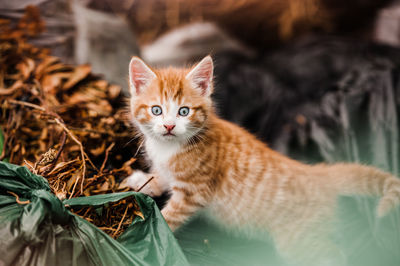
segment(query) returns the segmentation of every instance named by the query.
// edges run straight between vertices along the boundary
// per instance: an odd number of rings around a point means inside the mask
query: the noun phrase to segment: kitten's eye
[[[189,113],[189,108],[187,107],[181,107],[178,112],[179,115],[182,116],[187,116]]]
[[[154,115],[157,116],[161,115],[162,114],[162,110],[160,106],[152,106],[151,110]]]

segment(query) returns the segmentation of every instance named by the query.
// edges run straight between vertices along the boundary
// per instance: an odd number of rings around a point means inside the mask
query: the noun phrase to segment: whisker
[[[144,142],[144,140],[143,138],[139,145],[135,154],[134,153],[134,157],[136,157]]]
[[[128,145],[133,141],[139,137],[134,137],[126,143],[123,147],[124,148]]]

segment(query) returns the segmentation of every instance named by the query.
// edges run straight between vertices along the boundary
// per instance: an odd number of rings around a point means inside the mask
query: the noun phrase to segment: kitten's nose
[[[164,126],[167,130],[168,132],[172,131],[175,126],[176,125],[164,125]]]

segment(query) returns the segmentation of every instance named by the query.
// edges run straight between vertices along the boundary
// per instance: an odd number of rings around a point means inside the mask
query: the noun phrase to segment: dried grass
[[[46,178],[54,194],[61,199],[124,191],[130,190],[121,183],[122,179],[132,173],[132,165],[136,160],[133,156],[137,149],[136,141],[131,141],[134,135],[130,126],[125,101],[119,86],[113,85],[92,74],[90,65],[73,66],[64,64],[57,58],[50,55],[49,51],[29,44],[28,40],[41,33],[45,27],[36,8],[28,7],[24,16],[18,24],[12,26],[8,20],[0,20],[0,129],[4,137],[4,148],[0,156],[1,160],[5,159],[14,164],[25,165],[33,172]],[[75,211],[79,215],[98,226],[113,237],[118,237],[131,222],[135,214],[140,214],[137,206],[133,199],[125,199],[104,208],[101,214],[94,211],[93,207],[85,207]]]

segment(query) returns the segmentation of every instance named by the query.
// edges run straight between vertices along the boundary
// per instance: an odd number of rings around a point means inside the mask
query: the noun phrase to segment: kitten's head
[[[178,69],[172,68],[156,70],[152,70],[139,58],[133,57],[130,63],[129,70],[131,97],[131,111],[134,122],[146,137],[168,142],[178,142],[182,143],[186,142],[199,133],[206,125],[208,116],[212,110],[211,100],[210,96],[212,92],[213,64],[211,57],[207,56],[199,63],[191,69]]]

